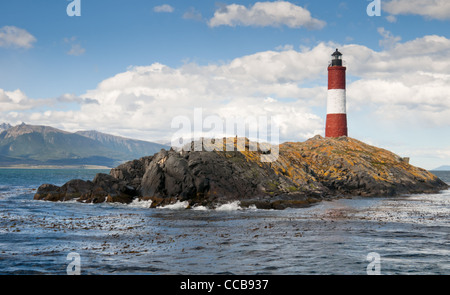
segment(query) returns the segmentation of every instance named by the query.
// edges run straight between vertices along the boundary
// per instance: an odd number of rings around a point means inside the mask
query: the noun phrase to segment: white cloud
[[[202,107],[205,116],[216,114],[222,118],[268,115],[277,119],[281,129],[281,140],[303,140],[315,134],[323,134],[325,114],[327,61],[337,46],[343,54],[348,67],[347,74],[353,78],[347,83],[347,92],[349,113],[365,112],[363,116],[372,116],[376,122],[388,121],[408,127],[415,125],[419,129],[427,126],[445,128],[450,125],[450,38],[432,35],[401,43],[397,42],[395,46],[378,51],[356,44],[343,45],[320,43],[313,47],[296,51],[289,48],[282,51],[265,51],[237,58],[227,63],[203,65],[190,63],[176,68],[157,63],[147,66],[133,67],[103,81],[95,88],[80,96],[67,94],[55,99],[44,100],[28,99],[21,91],[14,92],[0,91],[0,121],[13,122],[22,121],[38,124],[48,124],[69,130],[92,129],[148,140],[169,139],[176,130],[171,129],[171,121],[176,116],[193,117],[194,108]],[[50,107],[58,103],[78,103],[80,109],[63,110]]]
[[[0,88],[0,119],[6,122],[16,123],[25,122],[32,122],[34,121],[40,124],[49,123],[49,125],[55,125],[50,122],[50,119],[56,119],[45,113],[51,109],[68,109],[73,108],[73,103],[80,105],[97,104],[97,101],[88,97],[79,97],[72,94],[64,94],[59,97],[53,98],[36,99],[30,98],[20,89],[13,91],[6,91]],[[72,116],[74,112],[60,111],[59,113],[64,114],[67,116]],[[43,122],[35,119],[43,117],[47,117],[49,121]]]
[[[14,26],[5,26],[0,29],[0,47],[11,48],[23,48],[28,49],[32,47],[34,42],[36,42],[36,38],[25,30]]]
[[[326,74],[326,60],[331,49],[322,44],[308,51],[298,52],[293,50],[278,52],[273,51],[261,52],[235,59],[226,64],[201,66],[194,63],[184,65],[178,68],[173,68],[157,63],[148,66],[134,67],[101,82],[96,89],[88,91],[79,97],[68,94],[58,97],[57,102],[62,103],[80,102],[80,110],[61,111],[44,112],[55,108],[41,106],[31,111],[20,113],[20,109],[9,109],[0,111],[0,117],[16,117],[15,121],[21,120],[27,122],[56,125],[61,128],[96,129],[144,139],[170,139],[175,130],[171,130],[171,122],[174,117],[180,115],[192,117],[195,106],[204,109],[204,116],[215,114],[223,118],[238,116],[258,116],[263,115],[272,116],[278,120],[282,129],[281,137],[286,140],[305,139],[322,130],[323,119],[312,112],[311,107],[317,105],[326,94],[326,86],[300,87],[299,83],[306,83],[311,79],[315,79]],[[96,103],[88,103],[87,98]]]
[[[83,98],[79,97],[74,94],[64,94],[57,98],[56,97],[56,101],[62,103],[73,103],[84,104],[99,103],[95,100],[90,98]]]
[[[381,119],[396,122],[405,126],[418,125],[425,126],[450,126],[450,101],[447,94],[450,90],[449,79],[437,79],[433,81],[427,81],[425,76],[424,82],[413,85],[409,85],[408,80],[411,76],[406,76],[395,80],[381,79],[362,79],[351,84],[348,88],[348,99],[352,104],[369,108]],[[415,77],[421,74],[416,72]],[[416,77],[419,81],[421,77]]]
[[[286,51],[293,50],[294,48],[294,46],[290,44],[286,44],[284,45],[280,45],[275,48],[275,50],[280,51]]]
[[[322,119],[312,113],[308,106],[313,95],[325,95],[325,87],[301,89],[296,83],[309,78],[301,70],[310,53],[306,53],[290,52],[273,52],[269,51],[239,58],[225,65],[215,65],[201,66],[194,64],[188,64],[178,68],[172,68],[159,64],[143,67],[135,67],[104,81],[94,90],[87,92],[86,96],[97,100],[99,105],[84,105],[76,120],[83,122],[92,120],[93,114],[102,125],[111,128],[124,128],[140,132],[139,137],[149,136],[155,138],[167,136],[176,131],[170,129],[171,120],[176,116],[185,115],[192,117],[194,107],[202,107],[205,116],[215,114],[225,118],[232,116],[268,115],[278,117],[282,122],[283,130],[282,137],[286,138],[290,136],[289,132],[296,132],[298,136],[309,135],[322,128]],[[265,101],[272,93],[281,98],[293,98],[295,102]],[[126,122],[120,122],[117,117],[127,117]],[[321,70],[317,67],[315,75],[320,75]],[[319,46],[316,52],[325,49]],[[285,72],[277,68],[281,66]]]
[[[391,23],[395,23],[397,20],[397,18],[396,17],[392,15],[388,15],[387,17],[386,15],[386,20]]]
[[[450,40],[442,36],[433,35],[429,35],[402,43],[398,43],[392,48],[385,49],[384,51],[377,52],[367,47],[355,44],[350,44],[343,47],[344,58],[351,67],[352,75],[370,79],[378,78],[393,79],[399,79],[404,75],[419,72],[435,73],[436,74],[443,73],[448,74],[450,67]],[[410,83],[419,83],[421,81],[411,81]]]
[[[437,19],[441,20],[450,19],[450,1],[446,0],[392,0],[389,2],[385,2],[382,6],[383,10],[393,15],[406,15],[410,14],[415,15],[420,15],[427,18],[433,19]]]
[[[174,11],[174,8],[171,6],[167,4],[163,4],[163,5],[157,6],[156,5],[153,9],[154,12],[162,13],[160,12],[170,13]]]
[[[26,94],[19,89],[12,91],[6,91],[0,88],[0,115],[9,112],[14,111],[18,111],[29,110],[34,108],[44,100],[31,100],[25,95]]]
[[[348,105],[357,109],[365,106],[380,120],[388,120],[404,126],[413,125],[420,127],[441,127],[450,126],[450,39],[441,36],[431,35],[402,43],[398,43],[394,46],[383,51],[377,52],[361,45],[351,45],[343,46],[342,50],[352,75],[361,77],[361,79],[347,85]]]
[[[305,27],[311,29],[320,29],[324,27],[326,23],[323,21],[312,17],[310,12],[306,9],[289,2],[281,1],[274,2],[257,2],[249,8],[238,4],[232,4],[224,6],[215,12],[213,17],[209,22],[209,26],[214,27],[223,25],[228,26],[248,26],[265,27],[269,26],[276,27],[286,26],[292,28]]]
[[[388,49],[394,47],[401,39],[401,37],[392,35],[392,33],[386,30],[382,27],[379,27],[377,30],[379,34],[384,38],[378,42],[381,47],[388,48]]]

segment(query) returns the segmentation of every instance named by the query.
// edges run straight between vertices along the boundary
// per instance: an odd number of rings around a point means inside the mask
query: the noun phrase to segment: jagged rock
[[[39,187],[36,194],[35,193],[34,199],[38,200],[55,201],[67,201],[80,198],[84,195],[91,192],[93,186],[93,182],[76,179],[75,180],[71,180],[62,186],[60,187],[54,185],[48,184],[44,184]]]
[[[56,201],[61,201],[62,194],[61,194],[60,190],[61,188],[55,185],[49,184],[43,184],[38,188],[37,192],[34,197],[35,200]]]
[[[279,146],[279,157],[273,162],[261,162],[261,155],[268,155],[267,151],[263,152],[243,151],[188,151],[183,152],[162,150],[154,155],[125,163],[111,170],[109,174],[98,174],[92,182],[76,180],[69,182],[61,187],[42,185],[35,194],[35,199],[54,201],[62,201],[74,199],[84,202],[118,202],[129,203],[135,198],[153,200],[152,207],[160,206],[180,201],[188,201],[191,206],[200,205],[213,207],[218,204],[239,200],[243,206],[255,205],[259,208],[273,208],[278,209],[307,206],[318,201],[343,196],[391,196],[409,193],[433,193],[448,187],[445,183],[426,170],[412,166],[402,158],[388,151],[368,145],[358,140],[346,137],[336,138],[315,137],[301,143],[285,143]],[[225,140],[215,142],[215,147],[225,146]]]
[[[66,201],[76,199],[81,202],[92,203],[112,202],[129,203],[139,194],[133,186],[128,185],[126,181],[119,180],[110,175],[100,173],[96,175],[93,181],[76,180],[72,180],[60,187],[52,185],[46,184],[39,187],[34,197],[35,200],[58,201]]]

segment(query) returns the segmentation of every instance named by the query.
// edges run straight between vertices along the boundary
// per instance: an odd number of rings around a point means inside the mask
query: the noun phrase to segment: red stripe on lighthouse
[[[347,118],[346,114],[327,114],[326,121],[326,129],[325,136],[328,137],[334,137],[347,136],[348,131],[347,128]]]
[[[331,66],[333,67],[328,67],[328,89],[345,89],[346,87],[346,77],[345,75],[346,67],[340,66]]]

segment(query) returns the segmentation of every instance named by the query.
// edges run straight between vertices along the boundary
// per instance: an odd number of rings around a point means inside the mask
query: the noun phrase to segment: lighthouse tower
[[[327,106],[326,128],[325,133],[325,137],[333,137],[348,136],[347,126],[346,105],[346,67],[342,66],[342,55],[337,49],[332,55],[332,60],[328,68],[328,83]]]

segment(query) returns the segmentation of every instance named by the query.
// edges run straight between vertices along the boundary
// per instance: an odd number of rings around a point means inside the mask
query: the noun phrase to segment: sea
[[[0,169],[0,274],[38,274],[65,275],[75,271],[83,275],[131,274],[138,275],[207,275],[221,274],[286,275],[331,274],[353,275],[378,274],[407,274],[450,275],[450,190],[434,194],[419,194],[396,197],[355,197],[321,202],[307,208],[279,210],[262,210],[251,207],[244,210],[237,201],[212,210],[201,207],[186,210],[184,202],[162,208],[150,209],[150,202],[134,202],[128,205],[104,203],[100,204],[87,204],[75,202],[61,203],[32,200],[37,188],[44,183],[60,185],[72,179],[92,180],[97,172],[109,173],[109,170],[67,169]],[[450,183],[450,171],[432,171],[445,182]]]

